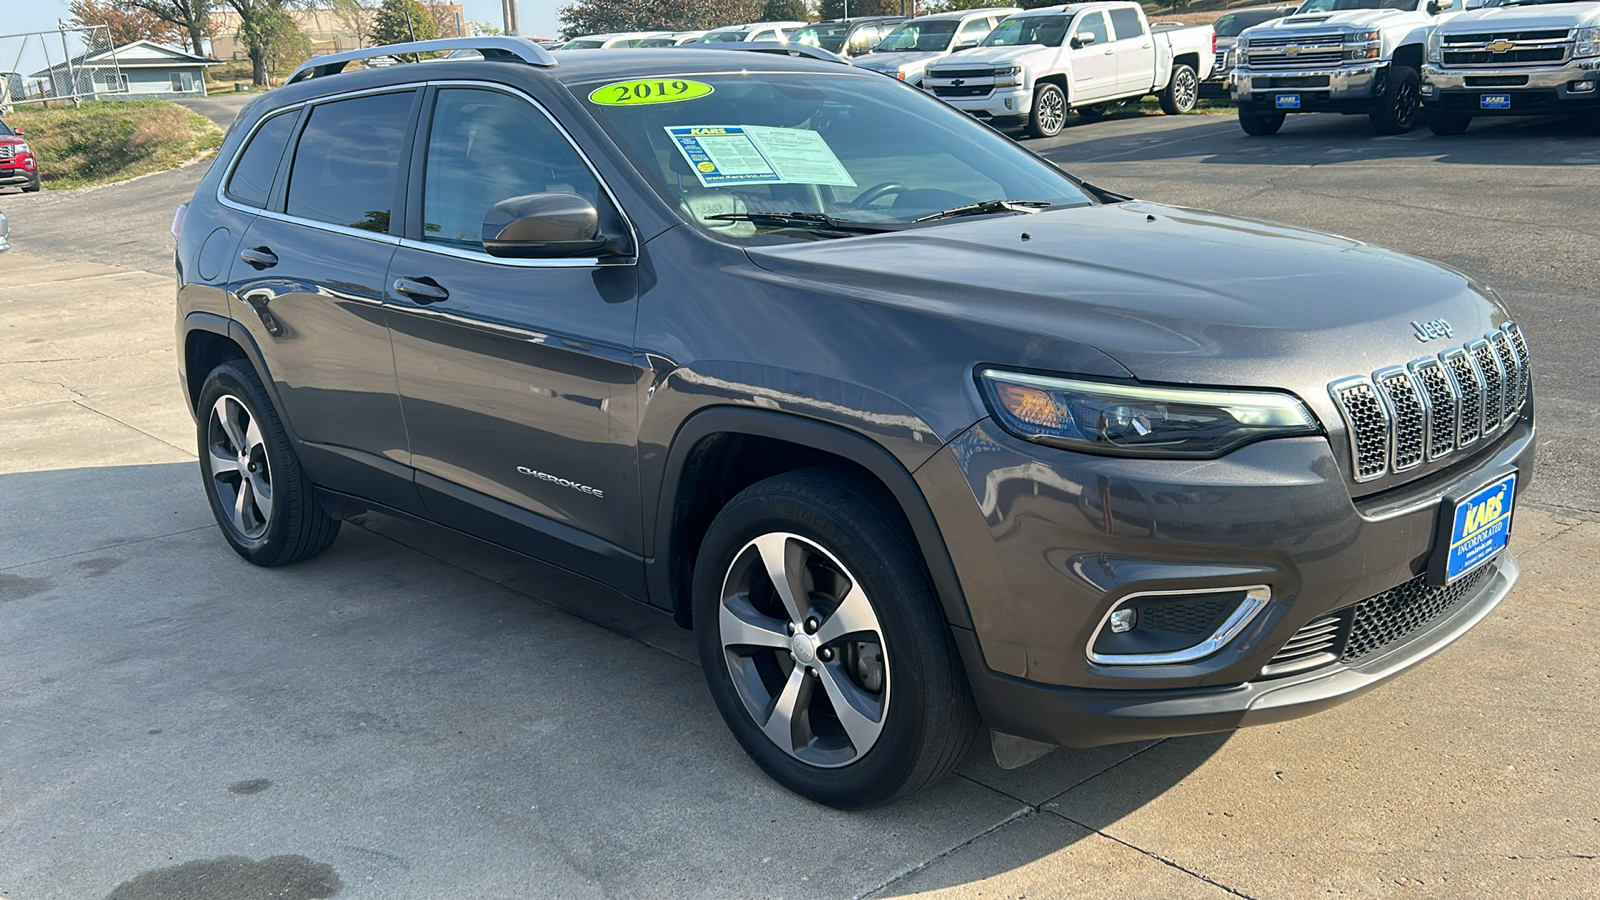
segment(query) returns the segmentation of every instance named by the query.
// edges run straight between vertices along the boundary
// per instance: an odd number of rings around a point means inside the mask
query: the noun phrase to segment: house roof
[[[42,78],[53,72],[64,71],[68,65],[75,69],[81,67],[110,66],[115,60],[115,65],[120,68],[161,67],[165,68],[220,65],[221,61],[190,53],[178,48],[148,40],[141,39],[112,49],[83,53],[71,58],[68,63],[60,63],[30,74],[29,78]]]

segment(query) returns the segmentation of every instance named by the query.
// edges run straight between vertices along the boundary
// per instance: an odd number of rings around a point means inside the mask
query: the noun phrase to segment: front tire
[[[1420,75],[1415,68],[1404,66],[1391,66],[1376,108],[1368,117],[1374,132],[1380,135],[1397,135],[1409,132],[1414,125],[1420,108]]]
[[[1047,83],[1037,85],[1033,99],[1033,103],[1028,122],[1028,133],[1034,138],[1050,138],[1058,135],[1064,127],[1067,109],[1066,95],[1058,85]]]
[[[304,473],[275,409],[253,368],[242,360],[223,362],[208,375],[202,387],[197,411],[198,449],[205,490],[217,523],[231,546],[241,557],[259,566],[272,567],[297,562],[320,553],[333,543],[341,523],[325,513]]]
[[[22,190],[26,193],[32,193],[39,192],[42,188],[42,176],[37,173],[35,173],[31,181],[23,185]]]
[[[1434,111],[1428,111],[1427,120],[1430,131],[1435,135],[1444,136],[1453,136],[1463,134],[1468,128],[1472,119],[1471,115]]]
[[[695,629],[703,671],[718,709],[747,754],[773,779],[802,796],[836,808],[862,808],[909,796],[950,771],[970,748],[980,724],[946,623],[906,529],[878,511],[895,502],[872,483],[839,470],[808,469],[772,477],[741,492],[717,515],[701,546],[692,583]]]
[[[1242,130],[1249,135],[1258,136],[1267,136],[1275,134],[1280,130],[1286,118],[1286,114],[1282,113],[1260,114],[1250,113],[1241,107],[1238,111],[1238,120]]]
[[[1194,69],[1186,64],[1179,64],[1174,66],[1170,74],[1168,83],[1158,96],[1162,111],[1170,116],[1191,112],[1197,105],[1199,86],[1198,78]]]

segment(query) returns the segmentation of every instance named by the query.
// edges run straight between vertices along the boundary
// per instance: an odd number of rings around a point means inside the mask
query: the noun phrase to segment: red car
[[[40,173],[35,155],[23,137],[20,129],[14,130],[0,120],[0,185],[21,185],[23,192],[38,192],[41,188]]]

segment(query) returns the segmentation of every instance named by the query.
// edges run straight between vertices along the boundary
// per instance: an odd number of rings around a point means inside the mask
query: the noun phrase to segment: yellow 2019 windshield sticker
[[[679,79],[635,80],[611,83],[591,91],[588,100],[598,105],[625,106],[669,103],[695,99],[709,95],[714,91],[713,86],[703,82]]]

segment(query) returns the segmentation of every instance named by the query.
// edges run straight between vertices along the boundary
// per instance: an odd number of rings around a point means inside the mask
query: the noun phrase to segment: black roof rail
[[[718,42],[710,43],[696,42],[680,45],[672,49],[721,50],[733,50],[781,54],[796,57],[805,57],[845,65],[853,65],[849,60],[824,49],[796,43],[769,41],[747,41],[745,42]]]
[[[525,38],[494,36],[479,36],[436,39],[352,50],[313,58],[298,66],[284,84],[292,84],[307,78],[338,74],[349,62],[408,54],[473,50],[481,53],[486,60],[519,60],[527,64],[544,67],[553,67],[559,64],[548,50]]]

